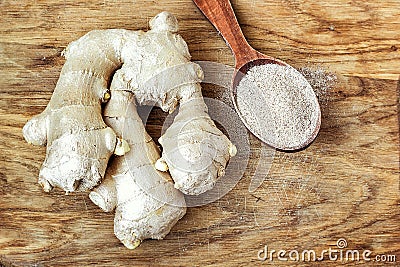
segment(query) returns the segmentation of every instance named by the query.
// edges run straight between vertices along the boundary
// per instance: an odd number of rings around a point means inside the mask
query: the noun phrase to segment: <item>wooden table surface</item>
[[[163,1],[4,1],[0,2],[0,111],[1,123],[0,142],[1,156],[0,179],[0,266],[84,266],[94,264],[101,266],[273,266],[312,265],[329,266],[352,265],[380,266],[379,258],[393,261],[391,255],[397,256],[397,267],[400,261],[399,170],[400,6],[399,0],[276,0],[236,0],[232,3],[249,43],[260,51],[288,62],[297,68],[318,66],[336,74],[338,81],[322,110],[323,118],[321,131],[315,142],[305,150],[295,153],[276,152],[271,168],[260,188],[250,194],[248,188],[260,151],[261,143],[250,134],[251,147],[250,160],[244,176],[234,188],[222,198],[205,206],[190,208],[185,216],[163,241],[147,241],[134,251],[127,250],[113,235],[113,215],[101,212],[84,193],[66,196],[59,190],[46,194],[37,183],[38,172],[45,155],[45,148],[27,145],[20,131],[26,121],[43,110],[50,98],[64,60],[60,54],[67,44],[90,30],[111,28],[148,29],[148,19],[164,9],[174,13],[180,21],[180,33],[187,41],[194,60],[213,61],[233,66],[234,62],[230,51],[218,34],[190,0]],[[371,251],[371,262],[330,260],[327,254],[321,262],[280,261],[275,253],[273,260],[259,261],[256,254],[267,245],[269,250],[315,250],[318,256],[323,250],[336,249],[340,237],[348,241],[345,250]],[[147,127],[154,138],[160,135],[162,112],[155,110]],[[210,86],[204,86],[204,96],[215,97],[218,92]]]

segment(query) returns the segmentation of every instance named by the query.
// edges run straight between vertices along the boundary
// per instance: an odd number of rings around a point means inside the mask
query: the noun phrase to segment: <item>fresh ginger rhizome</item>
[[[201,67],[191,62],[187,45],[178,33],[178,24],[176,18],[168,12],[161,12],[150,21],[150,30],[146,32],[117,29],[92,31],[68,45],[64,52],[66,60],[50,102],[44,111],[27,122],[23,129],[24,139],[35,145],[46,145],[46,157],[39,173],[39,183],[47,193],[56,186],[68,193],[92,190],[89,195],[91,200],[106,212],[115,211],[114,232],[118,239],[128,248],[135,249],[144,238],[162,239],[186,212],[184,194],[197,195],[211,189],[223,174],[229,158],[236,154],[236,148],[216,126],[209,116],[202,97],[200,83],[203,77]],[[179,111],[172,124],[159,141],[162,147],[162,153],[148,134],[136,110],[136,102],[140,104],[153,104],[170,113],[179,105]],[[211,163],[206,168],[202,167],[205,158]],[[110,87],[107,87],[114,72]],[[103,111],[101,103],[106,103]]]

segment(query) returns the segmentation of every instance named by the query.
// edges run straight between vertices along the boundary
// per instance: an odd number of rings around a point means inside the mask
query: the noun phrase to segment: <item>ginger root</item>
[[[105,181],[89,195],[92,201],[106,211],[112,211],[115,207],[114,232],[118,239],[127,247],[132,249],[138,246],[142,240],[150,238],[155,239],[162,239],[186,212],[186,206],[183,194],[174,188],[173,182],[168,173],[159,172],[153,166],[160,157],[159,149],[145,130],[143,123],[136,110],[134,95],[123,88],[114,88],[119,84],[114,77],[111,87],[111,100],[106,106],[104,113],[105,122],[127,141],[133,149],[124,156],[112,159],[106,173]]]
[[[23,134],[27,142],[37,145],[47,145],[46,157],[39,174],[39,183],[47,193],[55,186],[59,187],[67,192],[80,191],[85,191],[97,185],[103,178],[109,158],[115,151],[122,156],[128,149],[125,142],[117,138],[113,130],[105,124],[102,118],[101,104],[107,101],[110,96],[107,86],[112,74],[122,63],[120,55],[123,31],[116,30],[108,31],[93,31],[80,39],[72,43],[66,48],[64,53],[66,60],[51,99],[45,110],[27,122],[23,129]]]
[[[122,51],[125,60],[120,70],[116,72],[113,79],[118,79],[122,86],[134,94],[139,104],[151,104],[171,113],[180,104],[178,114],[173,123],[159,141],[163,149],[162,159],[156,162],[156,168],[161,171],[169,171],[177,189],[181,190],[184,194],[197,195],[203,193],[213,187],[219,177],[223,176],[226,165],[231,156],[235,155],[236,148],[229,140],[215,125],[207,113],[207,108],[203,100],[200,83],[204,77],[200,66],[190,61],[190,56],[187,45],[181,36],[175,33],[179,29],[177,19],[169,12],[162,12],[150,21],[150,29],[147,33],[140,32],[135,40],[131,39],[127,41],[127,49]]]
[[[190,195],[198,195],[212,189],[219,178],[225,174],[225,167],[228,161],[231,157],[236,155],[236,148],[222,132],[217,128],[212,120],[207,113],[208,109],[201,95],[201,88],[199,84],[192,84],[190,89],[195,91],[189,98],[182,98],[180,102],[179,111],[172,124],[166,131],[164,135],[160,137],[159,141],[163,149],[162,158],[159,159],[156,165],[161,172],[168,168],[175,183],[175,187],[184,193]],[[162,168],[166,163],[167,167]]]
[[[39,145],[47,144],[47,154],[39,175],[39,182],[47,192],[57,185],[67,192],[92,190],[88,197],[106,213],[115,210],[114,231],[116,236],[127,248],[134,249],[146,238],[162,239],[187,211],[183,193],[197,195],[209,190],[224,173],[227,162],[236,152],[236,148],[216,126],[209,116],[202,96],[200,83],[204,75],[199,65],[191,62],[187,45],[180,35],[176,34],[178,27],[177,19],[168,12],[162,12],[151,20],[149,31],[106,30],[90,32],[68,46],[65,51],[66,61],[51,100],[44,112],[30,120],[22,130],[28,142]],[[140,105],[155,105],[165,111],[172,112],[179,106],[179,111],[172,124],[159,140],[163,149],[161,159],[159,149],[148,134],[136,110],[136,102]],[[101,117],[101,104],[106,102],[104,113]],[[110,89],[106,87],[114,71]],[[111,157],[113,153],[117,155],[126,154],[121,157]]]

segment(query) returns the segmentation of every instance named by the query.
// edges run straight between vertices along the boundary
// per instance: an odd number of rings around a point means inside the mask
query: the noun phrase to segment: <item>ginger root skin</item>
[[[174,184],[168,173],[159,172],[154,167],[155,162],[160,158],[160,151],[145,129],[142,121],[137,113],[134,95],[130,92],[113,89],[119,83],[114,79],[111,88],[112,96],[105,109],[104,116],[106,123],[125,139],[133,149],[123,156],[113,158],[107,171],[105,181],[89,195],[92,201],[106,211],[110,211],[115,207],[114,232],[117,238],[129,249],[134,249],[145,239],[161,239],[165,237],[176,223],[186,212],[186,206],[183,194],[174,188]]]
[[[47,145],[46,152],[46,157],[39,173],[39,182],[43,187],[45,191],[50,191],[54,187],[59,187],[68,193],[75,191],[86,191],[99,184],[104,175],[109,158],[114,153],[117,143],[127,150],[125,142],[118,140],[114,131],[103,122],[101,104],[109,98],[109,92],[107,85],[113,72],[122,64],[121,51],[126,30],[105,30],[103,31],[92,31],[69,45],[64,52],[66,60],[50,101],[44,111],[27,122],[23,129],[23,135],[27,142],[36,145]],[[118,153],[122,155],[124,151],[119,149]]]
[[[104,178],[100,185],[96,187],[89,193],[89,197],[91,201],[105,212],[110,212],[114,211],[114,210],[117,205],[117,191],[115,186],[115,182],[113,178],[109,173],[115,173],[116,171],[112,169],[114,165],[112,163],[112,159],[110,159],[110,163],[108,167]]]
[[[200,83],[204,77],[201,67],[197,64],[190,62],[191,57],[186,43],[180,35],[176,33],[179,27],[176,18],[168,12],[162,12],[150,21],[150,30],[145,33],[141,32],[136,40],[127,40],[126,49],[122,49],[122,55],[126,59],[120,70],[116,72],[113,79],[117,79],[121,88],[125,88],[134,94],[138,103],[148,105],[155,105],[168,112],[173,112],[180,103],[179,112],[173,123],[159,141],[162,146],[162,157],[155,166],[161,171],[169,171],[177,189],[181,190],[184,194],[197,195],[205,192],[213,187],[218,179],[224,175],[226,165],[230,158],[235,155],[236,148],[229,140],[215,125],[207,113],[208,109],[203,100]]]
[[[176,32],[178,28],[176,17],[164,11],[150,21],[151,30],[145,33],[139,32],[136,39],[127,39],[122,52],[124,63],[114,74],[111,86],[111,99],[106,105],[104,116],[105,122],[127,141],[131,149],[124,157],[116,157],[111,160],[103,183],[93,190],[90,196],[91,200],[105,211],[115,210],[114,233],[126,247],[132,249],[138,246],[143,239],[162,239],[186,212],[184,196],[178,189],[185,193],[199,194],[212,188],[218,178],[223,175],[223,171],[230,156],[229,152],[233,145],[218,129],[207,113],[207,108],[202,98],[200,83],[203,77],[203,73],[199,65],[190,62],[190,55],[185,42]],[[160,158],[159,150],[151,138],[146,132],[143,123],[137,114],[134,97],[138,103],[155,105],[170,113],[180,104],[179,114],[160,141],[163,146],[163,158]],[[204,160],[210,164],[204,167],[195,162],[195,166],[180,160],[185,152],[191,159]],[[203,139],[210,139],[212,147],[217,146],[216,153],[205,153],[210,144],[204,143]],[[175,157],[174,152],[178,149],[187,149],[182,155]],[[194,127],[190,132],[185,126]],[[186,131],[179,131],[182,127]]]
[[[187,211],[183,193],[197,195],[211,189],[224,172],[227,163],[235,150],[234,146],[216,126],[209,116],[201,92],[202,71],[199,65],[191,62],[187,44],[177,32],[179,27],[176,18],[168,12],[162,12],[151,20],[149,31],[106,30],[90,32],[68,46],[65,51],[66,61],[50,102],[42,114],[37,115],[24,126],[23,133],[26,140],[35,145],[47,145],[46,158],[39,174],[39,182],[46,192],[57,186],[68,192],[92,190],[89,198],[106,212],[115,211],[114,232],[117,237],[127,248],[134,249],[145,239],[162,239]],[[140,105],[156,105],[165,111],[173,112],[179,104],[179,112],[171,126],[159,140],[163,148],[161,159],[159,149],[148,134],[136,110],[136,102]],[[124,157],[114,156],[108,167],[108,162],[113,153]],[[102,118],[102,103],[107,102],[104,111]],[[106,87],[113,73],[110,89]]]
[[[184,193],[190,195],[199,195],[213,188],[218,179],[224,175],[226,165],[230,158],[236,155],[236,148],[230,141],[216,126],[208,114],[208,109],[201,94],[201,88],[199,84],[186,85],[196,92],[188,98],[181,98],[178,113],[174,119],[173,123],[159,139],[160,144],[163,148],[162,158],[158,161],[165,162],[171,175],[175,182],[175,187]]]

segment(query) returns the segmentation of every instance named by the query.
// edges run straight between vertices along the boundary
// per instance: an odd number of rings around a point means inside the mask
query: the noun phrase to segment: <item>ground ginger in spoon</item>
[[[239,82],[236,88],[236,105],[238,110],[248,127],[254,130],[254,134],[262,140],[276,148],[286,150],[294,150],[299,149],[298,144],[310,143],[314,138],[317,133],[313,133],[320,122],[320,112],[313,90],[307,80],[295,69],[289,66],[284,66],[276,64],[265,64],[251,67],[242,78]]]

